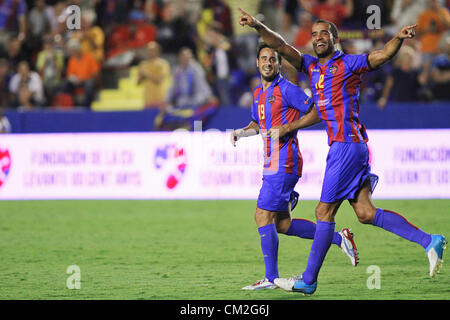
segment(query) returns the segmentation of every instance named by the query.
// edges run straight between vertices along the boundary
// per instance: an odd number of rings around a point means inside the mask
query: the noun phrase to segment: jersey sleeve
[[[307,54],[302,54],[303,61],[302,64],[301,71],[304,73],[308,74],[308,70],[310,65],[317,59],[312,56]]]
[[[349,67],[350,71],[356,74],[366,73],[372,70],[372,69],[369,64],[368,59],[368,54],[364,54],[360,55],[346,55],[345,59],[346,59],[347,66]]]
[[[302,88],[292,83],[288,82],[286,86],[285,85],[284,96],[285,96],[287,105],[299,111],[304,114],[309,112],[310,109],[313,104],[313,100],[304,92]]]
[[[252,106],[251,111],[251,120],[259,124],[259,123],[258,119],[259,121],[257,106],[255,102],[255,98],[254,97],[255,93],[253,92]]]

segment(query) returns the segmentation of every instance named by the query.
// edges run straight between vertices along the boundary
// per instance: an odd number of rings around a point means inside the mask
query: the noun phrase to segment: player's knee
[[[315,210],[315,215],[317,220],[324,221],[332,221],[333,215],[333,211],[323,206],[317,206]]]
[[[257,208],[254,215],[255,221],[258,227],[261,227],[275,222],[274,221],[273,215],[271,212]]]

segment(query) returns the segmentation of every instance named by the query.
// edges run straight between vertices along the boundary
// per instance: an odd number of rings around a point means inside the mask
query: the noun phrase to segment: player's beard
[[[265,75],[261,74],[262,79],[268,82],[272,82],[276,77],[278,74],[278,72],[274,72],[269,76],[263,76]]]
[[[334,44],[330,41],[327,42],[327,47],[326,51],[322,52],[323,53],[318,53],[316,49],[316,47],[314,47],[314,51],[315,51],[317,57],[320,58],[324,58],[332,54],[334,50]]]

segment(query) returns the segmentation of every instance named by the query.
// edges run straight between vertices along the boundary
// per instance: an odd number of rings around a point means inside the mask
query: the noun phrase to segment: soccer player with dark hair
[[[312,43],[316,57],[304,54],[285,42],[283,38],[250,15],[239,8],[241,15],[239,22],[242,26],[247,25],[254,28],[268,45],[282,55],[299,71],[306,73],[310,78],[314,103],[316,108],[301,119],[273,128],[276,135],[282,137],[291,132],[323,121],[327,129],[329,150],[320,201],[315,210],[317,225],[305,272],[301,275],[285,279],[279,278],[273,282],[285,290],[313,294],[317,287],[317,277],[333,238],[335,224],[334,218],[342,202],[348,199],[361,223],[374,225],[420,245],[425,249],[429,262],[429,275],[434,276],[442,265],[443,254],[447,241],[443,235],[434,235],[426,233],[410,223],[398,213],[376,207],[372,201],[371,197],[379,177],[371,173],[367,145],[368,138],[365,127],[359,121],[359,90],[361,82],[361,75],[383,65],[395,56],[405,39],[413,38],[416,25],[405,26],[380,50],[373,51],[368,54],[356,55],[348,55],[334,48],[339,41],[338,32],[334,24],[325,20],[318,20],[312,26]],[[268,135],[273,135],[269,130]]]
[[[255,88],[253,93],[252,120],[247,127],[233,131],[231,135],[231,141],[234,146],[239,138],[251,136],[261,133],[264,141],[264,161],[263,182],[257,202],[257,207],[255,213],[255,219],[260,236],[261,246],[265,264],[265,278],[243,288],[245,290],[273,289],[277,287],[273,282],[278,276],[278,232],[302,238],[312,239],[316,230],[316,226],[314,222],[302,219],[292,219],[290,213],[297,203],[299,194],[293,190],[302,173],[302,156],[299,149],[296,130],[291,131],[280,139],[268,136],[267,131],[274,127],[290,123],[308,113],[313,107],[312,101],[301,88],[284,79],[280,73],[281,61],[281,56],[267,45],[263,43],[258,46],[256,63],[261,77],[261,84]],[[338,232],[333,232],[331,243],[338,245],[356,267],[358,261],[358,256],[352,233],[346,228]]]

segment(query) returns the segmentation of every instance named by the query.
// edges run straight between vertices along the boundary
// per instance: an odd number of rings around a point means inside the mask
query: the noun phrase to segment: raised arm
[[[317,108],[313,105],[310,112],[309,112],[301,118],[292,122],[280,126],[272,127],[267,133],[271,138],[275,140],[280,138],[293,131],[309,127],[320,122],[321,121],[319,117],[317,112]]]
[[[417,25],[404,26],[396,35],[395,35],[393,39],[386,43],[383,49],[374,51],[369,54],[368,59],[369,64],[371,68],[375,69],[381,66],[385,63],[392,59],[397,53],[401,47],[404,39],[410,39],[414,37],[415,33],[415,29]]]
[[[271,48],[275,50],[299,71],[302,67],[303,59],[302,54],[294,47],[290,45],[277,33],[270,29],[261,22],[254,17],[244,11],[240,8],[238,8],[241,14],[239,22],[242,27],[246,25],[255,29],[262,38]]]
[[[233,146],[236,146],[236,143],[240,138],[245,137],[253,136],[258,134],[259,132],[259,128],[258,124],[254,121],[252,120],[249,124],[249,125],[243,128],[239,129],[233,130],[230,136],[230,139]]]

